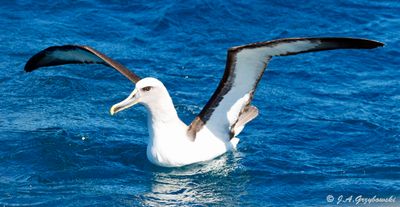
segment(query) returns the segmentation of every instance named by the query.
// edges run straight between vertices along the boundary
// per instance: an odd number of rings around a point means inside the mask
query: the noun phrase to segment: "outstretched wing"
[[[73,45],[65,45],[63,46],[53,46],[45,49],[39,52],[30,58],[26,64],[24,69],[26,72],[30,72],[41,67],[45,67],[52,66],[68,64],[102,64],[106,66],[114,68],[134,83],[138,82],[141,78],[135,74],[125,67],[116,61],[103,54],[92,48],[87,46]]]
[[[271,41],[255,43],[237,47],[233,47],[228,50],[226,66],[223,77],[218,87],[210,99],[200,113],[189,126],[188,135],[194,140],[197,133],[205,127],[213,134],[219,136],[230,134],[230,139],[234,134],[232,130],[241,115],[249,105],[253,97],[254,91],[266,68],[268,63],[273,56],[284,56],[317,51],[339,49],[369,49],[383,46],[382,43],[366,39],[346,38],[292,38],[288,39],[280,39]]]

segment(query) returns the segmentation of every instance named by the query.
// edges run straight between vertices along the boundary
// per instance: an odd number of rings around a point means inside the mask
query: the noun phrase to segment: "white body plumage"
[[[187,133],[188,129],[187,125],[181,121],[174,106],[172,99],[164,85],[158,80],[154,78],[145,78],[136,83],[136,88],[128,98],[112,107],[111,112],[113,114],[119,111],[127,108],[137,103],[140,103],[145,106],[148,112],[148,120],[149,140],[147,148],[147,157],[153,163],[160,166],[169,167],[181,166],[203,161],[210,160],[230,150],[235,149],[238,139],[236,138],[231,139],[226,132],[221,131],[220,135],[222,134],[225,136],[219,136],[209,130],[206,125],[199,131],[195,139],[190,138]]]

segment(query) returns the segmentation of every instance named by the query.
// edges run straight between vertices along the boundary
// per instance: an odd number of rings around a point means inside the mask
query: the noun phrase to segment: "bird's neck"
[[[149,120],[150,118],[153,123],[168,123],[180,118],[178,118],[177,112],[172,102],[167,101],[163,102],[159,102],[154,104],[154,105],[146,107],[149,113]]]
[[[150,105],[145,105],[148,111],[148,121],[149,133],[151,138],[160,136],[166,132],[164,131],[169,131],[173,128],[179,128],[187,126],[182,122],[178,116],[177,112],[170,96],[168,96],[159,101],[154,102]]]

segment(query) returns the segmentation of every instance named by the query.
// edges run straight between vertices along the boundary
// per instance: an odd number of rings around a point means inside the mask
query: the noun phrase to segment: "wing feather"
[[[284,56],[317,51],[339,49],[370,49],[383,46],[380,42],[364,39],[352,38],[329,38],[292,38],[261,42],[235,47],[228,49],[226,66],[223,77],[220,82],[215,92],[197,117],[193,120],[188,129],[188,135],[194,140],[198,132],[206,125],[208,130],[212,133],[218,136],[222,136],[225,134],[230,134],[231,128],[237,121],[239,116],[245,108],[249,106],[254,94],[255,89],[265,70],[270,59],[275,56]]]
[[[141,78],[135,74],[121,64],[105,55],[94,49],[88,46],[72,45],[65,45],[63,46],[53,46],[45,49],[39,52],[30,58],[26,64],[24,69],[26,72],[30,72],[39,68],[44,67],[54,66],[68,64],[102,64],[109,67],[113,68],[118,71],[127,78],[134,83],[138,82]]]

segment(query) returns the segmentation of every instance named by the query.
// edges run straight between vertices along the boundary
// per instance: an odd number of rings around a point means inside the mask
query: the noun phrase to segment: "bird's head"
[[[169,95],[165,87],[162,82],[157,79],[151,77],[142,79],[136,83],[136,87],[130,95],[124,100],[112,106],[110,110],[111,116],[134,105],[138,103],[142,104],[149,107],[153,104],[156,104],[161,101],[166,97],[169,98]]]

